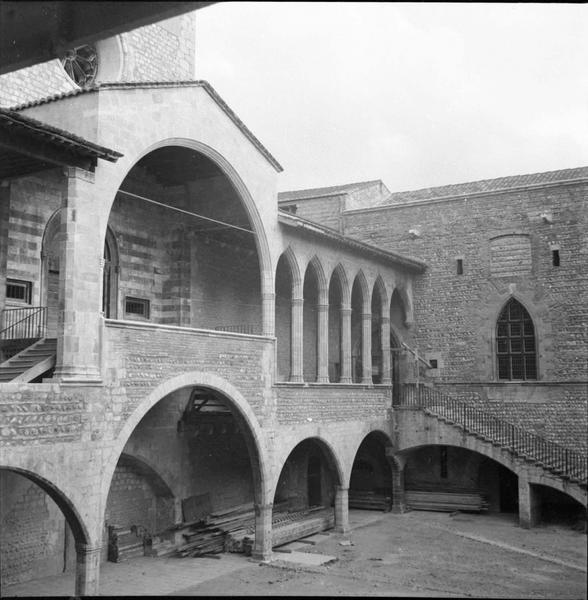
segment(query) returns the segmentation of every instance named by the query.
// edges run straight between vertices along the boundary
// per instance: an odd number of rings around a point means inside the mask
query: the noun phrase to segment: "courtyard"
[[[275,552],[271,563],[260,563],[238,554],[223,554],[216,558],[140,558],[117,564],[102,564],[100,591],[101,595],[178,595],[183,596],[262,595],[467,597],[522,598],[586,598],[586,534],[561,524],[547,524],[528,530],[519,528],[515,514],[488,515],[464,513],[412,512],[400,514],[350,510],[351,531],[345,535],[330,531],[310,538],[311,543],[295,542],[286,546],[284,552]],[[2,591],[2,596],[49,596],[70,595],[74,589],[73,572],[8,587]]]

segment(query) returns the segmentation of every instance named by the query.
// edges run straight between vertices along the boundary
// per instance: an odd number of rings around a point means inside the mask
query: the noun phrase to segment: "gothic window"
[[[98,55],[95,47],[90,45],[83,45],[69,50],[61,59],[62,64],[68,76],[80,87],[86,87],[94,83],[98,67]]]
[[[536,342],[533,322],[529,314],[522,304],[512,297],[504,307],[498,319],[496,331],[498,378],[502,380],[532,380],[537,379],[536,348]]]

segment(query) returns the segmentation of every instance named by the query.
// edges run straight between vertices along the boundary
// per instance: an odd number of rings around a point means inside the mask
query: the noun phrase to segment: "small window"
[[[290,204],[292,205],[283,206],[282,205],[281,210],[292,214],[296,214],[297,212],[297,205],[295,204]]]
[[[438,367],[438,360],[436,359],[430,359],[429,362],[430,368],[433,369],[437,369]]]
[[[149,320],[150,312],[150,304],[149,300],[145,299],[138,298],[132,297],[125,297],[125,313],[128,314],[142,317]]]
[[[556,267],[560,267],[560,258],[559,251],[558,249],[554,249],[553,251],[552,249],[552,265]]]
[[[32,289],[32,282],[12,279],[7,279],[6,288],[6,298],[20,302],[29,304],[31,303]]]
[[[459,258],[461,259],[457,259],[457,273],[458,275],[462,275],[463,273],[463,259]]]

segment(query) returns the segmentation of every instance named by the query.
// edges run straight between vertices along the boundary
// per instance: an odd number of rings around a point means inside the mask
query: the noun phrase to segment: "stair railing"
[[[47,328],[47,307],[29,307],[4,309],[2,313],[2,320],[3,328],[0,332],[0,340],[31,339],[39,339],[46,336]]]
[[[515,455],[531,460],[558,475],[586,483],[588,479],[588,460],[585,455],[548,440],[465,401],[448,396],[435,389],[421,384],[410,383],[401,385],[398,406],[419,409],[440,418],[445,419],[462,428],[469,433],[482,436],[508,450]]]

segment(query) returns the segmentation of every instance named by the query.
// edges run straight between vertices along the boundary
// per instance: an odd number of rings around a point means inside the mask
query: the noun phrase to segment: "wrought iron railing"
[[[25,307],[21,308],[16,308],[4,309],[2,313],[2,330],[0,330],[0,340],[33,339],[39,339],[46,336],[47,328],[47,307]]]
[[[255,325],[244,324],[240,325],[230,325],[216,326],[215,330],[219,331],[237,333],[252,335],[259,335],[259,330]]]
[[[418,409],[459,426],[467,432],[481,437],[506,449],[516,456],[531,460],[555,474],[586,484],[588,477],[588,461],[587,456],[546,439],[463,400],[450,397],[433,388],[420,384],[403,384],[401,388],[397,404],[399,406]]]

